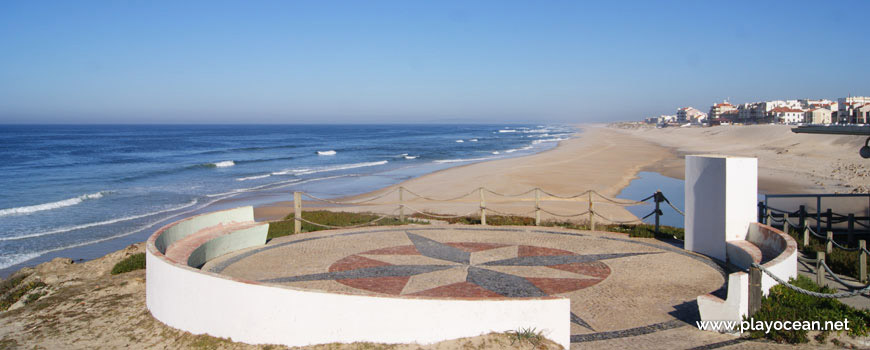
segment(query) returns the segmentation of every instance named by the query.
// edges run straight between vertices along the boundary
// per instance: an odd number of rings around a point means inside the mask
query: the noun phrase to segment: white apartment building
[[[838,107],[836,120],[833,122],[840,123],[867,123],[867,119],[866,115],[862,116],[858,110],[862,107],[870,103],[870,97],[863,97],[865,96],[857,97],[853,97],[839,98],[837,103]]]
[[[811,109],[805,112],[804,117],[804,122],[814,124],[830,124],[832,121],[832,110],[822,107],[816,107],[818,108]]]
[[[678,123],[685,123],[689,122],[698,124],[703,122],[706,118],[707,114],[702,112],[699,110],[692,107],[684,107],[677,110],[676,118]]]
[[[768,120],[779,123],[788,124],[792,124],[803,123],[805,115],[804,110],[787,107],[776,107],[768,112]]]
[[[708,115],[708,120],[715,120],[720,119],[726,114],[731,115],[730,112],[738,111],[737,107],[725,101],[721,103],[715,104],[711,106]]]

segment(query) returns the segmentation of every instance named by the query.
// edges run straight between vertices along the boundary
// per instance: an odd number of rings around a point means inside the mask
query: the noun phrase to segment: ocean
[[[293,190],[304,190],[319,196],[336,197],[363,193],[448,167],[501,158],[527,155],[551,148],[576,131],[564,125],[0,125],[0,270],[1,275],[60,256],[82,259],[92,259],[147,238],[154,230],[171,221],[202,212],[244,205],[259,205],[292,199]]]

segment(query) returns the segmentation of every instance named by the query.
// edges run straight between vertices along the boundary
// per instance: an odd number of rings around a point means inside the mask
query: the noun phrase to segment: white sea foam
[[[471,142],[478,142],[478,139],[475,138],[473,139],[468,140]]]
[[[29,206],[10,208],[0,210],[0,216],[4,216],[18,214],[28,214],[40,211],[56,209],[76,205],[86,200],[103,198],[103,193],[108,193],[105,191],[95,193],[82,195],[77,197],[67,199],[59,201]]]
[[[196,205],[198,201],[197,199],[193,199],[192,201],[184,205],[167,209],[152,212],[138,215],[124,217],[102,221],[72,226],[63,227],[53,230],[46,231],[11,237],[0,237],[0,241],[18,240],[43,236],[61,233],[88,228],[106,225],[143,218],[169,212],[184,209]]]
[[[30,252],[32,253],[12,254],[8,254],[0,255],[0,269],[6,268],[13,265],[30,260],[37,257],[41,255],[39,252]]]
[[[218,201],[231,197],[240,193],[235,191],[223,194],[209,195],[206,197],[218,197],[189,210],[173,214],[142,226],[133,230],[102,238],[90,241],[76,243],[60,247],[35,252],[20,254],[0,256],[0,270],[35,258],[49,253],[103,242],[137,233],[173,218],[183,215],[191,213],[208,206]],[[258,187],[263,188],[267,186],[278,185],[270,188],[279,188],[302,183],[346,177],[351,175],[338,175],[299,181],[295,179],[288,181],[282,181]],[[167,211],[179,210],[184,208],[174,208]]]
[[[336,151],[332,150],[328,150],[326,151],[317,151],[317,154],[323,156],[328,156],[335,155],[336,153]]]
[[[273,175],[305,175],[324,172],[343,170],[387,164],[387,159],[382,161],[345,164],[332,166],[312,168],[289,169],[271,173]]]
[[[519,150],[517,149],[508,149],[510,150],[506,150],[505,153],[513,153]]]
[[[230,160],[226,161],[223,161],[212,163],[214,166],[219,168],[226,167],[230,167],[235,165],[234,161]]]
[[[478,161],[494,159],[496,157],[486,157],[482,158],[478,158],[460,159],[453,159],[439,160],[435,160],[434,163],[450,163],[465,162]]]
[[[543,139],[535,140],[531,143],[535,144],[538,144],[546,142],[556,142],[565,140],[568,138],[552,138],[548,139]]]
[[[387,159],[382,161],[368,162],[340,165],[334,166],[324,167],[312,169],[308,169],[295,173],[298,175],[305,175],[324,172],[343,170],[374,166],[383,165],[388,163]]]
[[[44,250],[30,253],[22,254],[21,253],[17,259],[0,260],[0,269],[6,268],[13,265],[24,262],[43,255],[54,252],[68,249],[80,247],[103,242],[133,234],[154,226],[169,219],[188,214],[205,207],[227,197],[215,199],[193,209],[171,215],[139,227],[133,230],[106,237],[90,241],[76,243],[51,249]]]
[[[493,151],[492,154],[497,155],[501,153],[498,151]]]
[[[406,155],[405,154],[404,159],[409,160],[415,159],[419,156],[410,156]]]
[[[271,176],[271,174],[262,174],[264,175],[259,175],[246,177],[236,178],[236,181],[245,181],[259,179],[266,178]]]
[[[497,131],[500,133],[512,133],[517,132],[517,130],[511,129],[502,129]]]
[[[461,140],[459,140],[454,141],[458,143],[462,143],[465,141],[463,140],[459,139]]]

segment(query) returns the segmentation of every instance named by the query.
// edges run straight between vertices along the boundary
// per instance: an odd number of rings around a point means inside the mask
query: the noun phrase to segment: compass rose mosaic
[[[413,243],[365,251],[347,256],[332,263],[327,272],[268,279],[262,282],[285,283],[309,281],[333,281],[356,289],[383,294],[440,297],[542,297],[572,292],[593,286],[605,280],[612,273],[605,260],[647,254],[642,252],[595,254],[578,254],[565,250],[530,245],[469,242],[441,242],[406,231],[405,235]]]

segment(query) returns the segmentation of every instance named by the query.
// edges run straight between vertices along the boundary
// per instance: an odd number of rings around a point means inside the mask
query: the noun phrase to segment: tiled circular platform
[[[642,334],[678,326],[676,318],[697,311],[694,301],[697,296],[719,289],[724,282],[722,271],[708,259],[651,239],[632,239],[618,234],[545,228],[458,226],[434,227],[415,226],[398,228],[369,228],[311,233],[275,239],[264,246],[242,251],[210,261],[202,269],[244,279],[285,285],[297,288],[369,295],[452,298],[511,298],[556,296],[571,298],[572,341],[588,341],[608,337],[624,336],[621,332]]]

